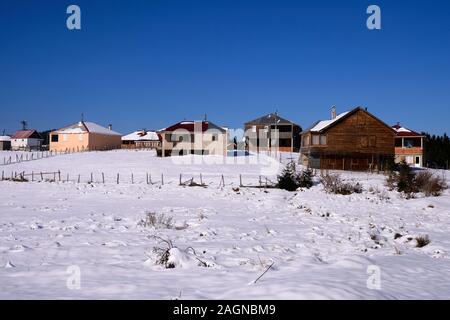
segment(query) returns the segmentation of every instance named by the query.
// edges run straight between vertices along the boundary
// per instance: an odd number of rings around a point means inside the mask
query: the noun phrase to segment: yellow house
[[[121,134],[113,131],[111,125],[107,128],[101,126],[92,122],[81,121],[77,123],[57,130],[50,133],[50,151],[68,151],[73,152],[95,150],[108,150],[121,148]]]

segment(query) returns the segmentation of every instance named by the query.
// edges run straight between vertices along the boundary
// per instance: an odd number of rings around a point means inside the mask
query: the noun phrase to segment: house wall
[[[245,135],[249,140],[248,151],[255,152],[265,152],[273,150],[273,147],[268,145],[268,140],[270,133],[270,127],[268,133],[264,132],[266,129],[266,125],[259,125],[245,124]],[[283,152],[298,152],[300,147],[300,127],[296,125],[284,124],[281,126],[291,126],[291,132],[279,132],[278,135],[279,140],[278,143],[277,150]],[[282,142],[287,142],[288,146],[287,146]]]
[[[50,151],[83,151],[88,149],[89,135],[87,132],[79,133],[65,133],[51,132],[49,140],[50,140]],[[52,135],[58,135],[58,142],[52,142]]]
[[[195,134],[186,132],[186,135],[194,135],[193,141],[187,141],[177,142],[167,141],[168,135],[172,135],[172,132],[164,132],[160,133],[162,138],[161,145],[158,154],[164,157],[165,156],[187,154],[195,153],[213,155],[217,155],[226,156],[227,154],[228,133],[219,132],[213,133],[208,131],[201,133],[195,133]],[[217,141],[212,141],[213,135],[217,137]],[[177,133],[182,134],[182,130]]]
[[[331,127],[323,133],[326,137],[326,145],[310,145],[313,141],[312,136],[315,133],[305,133],[302,137],[303,142],[309,139],[310,146],[302,146],[300,162],[306,165],[328,169],[359,170],[366,170],[370,168],[380,168],[390,157],[394,158],[394,146],[395,132],[389,127],[369,114],[362,110],[358,110],[353,114]]]
[[[106,150],[117,149],[121,148],[122,141],[120,135],[106,135],[94,133],[89,133],[89,149],[92,150]]]
[[[27,139],[11,139],[11,149],[14,150],[25,150],[34,149],[32,150],[38,149],[41,147],[42,141],[41,139],[29,138]]]
[[[0,150],[11,150],[11,142],[9,141],[0,141]]]
[[[77,152],[75,151],[94,150],[106,150],[120,148],[121,146],[121,136],[117,135],[105,135],[86,132],[80,133],[64,133],[52,132],[50,135],[50,151],[70,151]],[[57,134],[59,135],[58,142],[52,142],[51,135]]]

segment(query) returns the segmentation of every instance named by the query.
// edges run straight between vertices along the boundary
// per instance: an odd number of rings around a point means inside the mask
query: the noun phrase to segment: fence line
[[[136,176],[133,172],[126,178],[118,172],[117,175],[107,175],[103,172],[95,174],[93,172],[85,175],[83,180],[83,174],[76,174],[71,177],[69,173],[63,174],[60,170],[47,172],[39,171],[34,171],[27,173],[24,171],[19,172],[11,171],[10,174],[2,170],[1,175],[1,181],[32,182],[55,182],[85,184],[135,184],[158,185],[162,186],[166,184],[175,184],[174,180],[169,181],[162,172],[160,180],[156,181],[152,179],[152,174],[148,173],[142,174],[141,177],[145,177],[145,180],[136,180]],[[271,188],[275,186],[275,183],[265,176],[258,176],[258,184],[244,184],[242,173],[236,176],[238,183],[227,183],[224,174],[213,175],[218,179],[218,189],[233,185],[241,187],[254,188]],[[191,174],[186,175],[180,174],[177,185],[184,187],[207,187],[215,185],[217,182],[212,181],[206,184],[202,173],[195,177]],[[190,177],[186,180],[183,180],[184,177]]]

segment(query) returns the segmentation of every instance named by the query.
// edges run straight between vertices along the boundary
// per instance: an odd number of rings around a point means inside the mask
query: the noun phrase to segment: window
[[[56,134],[52,135],[51,136],[51,142],[58,142],[59,138],[58,140],[59,136]]]
[[[327,143],[327,136],[325,135],[320,135],[320,145],[326,145]]]
[[[303,140],[303,146],[309,146],[310,142],[310,136],[308,135],[306,135]]]
[[[396,138],[395,141],[395,147],[402,147],[402,138]]]
[[[312,138],[312,144],[315,145],[319,145],[319,135],[313,135]]]
[[[417,156],[416,155],[415,164],[419,165],[420,163],[420,158],[421,157]]]
[[[368,147],[368,137],[366,136],[362,136],[361,135],[360,140],[361,147],[365,148]]]
[[[213,134],[212,137],[212,141],[217,141],[218,139],[218,135],[217,134]]]

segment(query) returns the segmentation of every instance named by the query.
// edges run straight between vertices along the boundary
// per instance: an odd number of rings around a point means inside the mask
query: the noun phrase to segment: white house
[[[38,150],[41,148],[43,140],[39,133],[35,130],[18,130],[11,138],[11,150]]]

